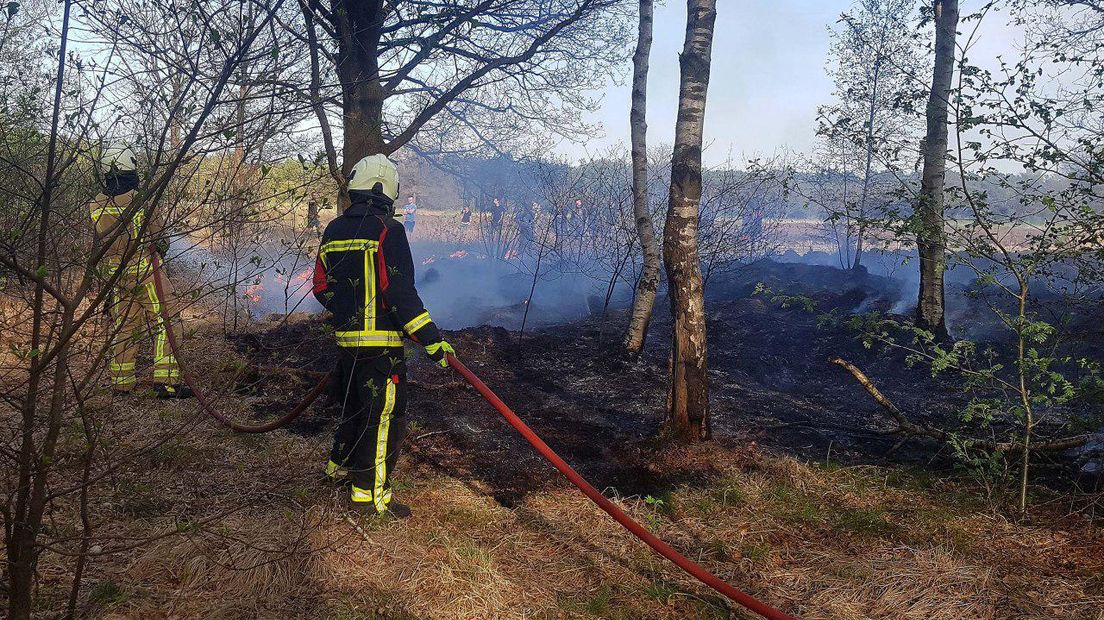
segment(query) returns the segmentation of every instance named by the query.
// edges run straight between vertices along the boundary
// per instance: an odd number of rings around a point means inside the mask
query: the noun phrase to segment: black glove
[[[162,260],[165,258],[170,247],[170,242],[166,239],[159,239],[154,242],[154,246],[155,250],[161,258]]]

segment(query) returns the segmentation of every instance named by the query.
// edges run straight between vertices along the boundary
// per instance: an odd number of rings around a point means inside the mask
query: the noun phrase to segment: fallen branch
[[[838,357],[831,357],[829,361],[847,370],[866,390],[871,396],[889,415],[898,426],[893,432],[909,436],[923,436],[950,444],[955,443],[955,437],[943,430],[911,422],[892,401],[887,398],[861,370],[849,362]],[[1076,436],[1063,438],[1032,444],[1031,451],[1060,451],[1084,445],[1091,437],[1087,433]],[[1013,454],[1023,453],[1024,448],[1023,443],[1011,442],[995,442],[973,439],[965,439],[971,446],[983,448],[987,450]]]

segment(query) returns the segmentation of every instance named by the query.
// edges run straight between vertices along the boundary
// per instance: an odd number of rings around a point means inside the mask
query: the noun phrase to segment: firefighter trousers
[[[127,275],[122,277],[115,287],[111,313],[114,322],[113,339],[113,357],[110,368],[113,389],[121,391],[132,390],[136,382],[135,364],[139,342],[148,333],[153,336],[154,383],[170,385],[179,383],[179,367],[167,339],[166,327],[161,315],[162,305],[168,303],[170,299],[160,299],[155,286],[152,274],[148,272],[142,276]],[[162,276],[161,281],[166,297],[172,299],[172,286],[167,277]],[[179,339],[182,335],[182,326],[178,317],[172,312],[174,333]]]
[[[372,502],[379,513],[385,511],[391,499],[391,476],[398,459],[400,445],[406,434],[405,414],[407,399],[406,372],[403,348],[342,348],[339,362],[338,381],[334,393],[342,407],[342,414],[335,435],[330,461],[346,469],[353,486],[352,497],[354,502]]]

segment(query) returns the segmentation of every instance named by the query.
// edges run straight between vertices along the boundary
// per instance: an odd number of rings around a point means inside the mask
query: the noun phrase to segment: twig
[[[955,442],[954,437],[943,430],[913,423],[904,415],[896,405],[889,400],[859,368],[839,357],[832,357],[828,361],[845,369],[853,376],[896,422],[898,427],[894,432],[910,436],[924,436],[950,444]],[[1060,451],[1084,445],[1091,435],[1084,434],[1033,444],[1030,450],[1037,451]],[[1024,448],[1022,443],[1006,442],[993,442],[981,440],[966,439],[971,445],[993,451],[1012,454],[1021,453]]]

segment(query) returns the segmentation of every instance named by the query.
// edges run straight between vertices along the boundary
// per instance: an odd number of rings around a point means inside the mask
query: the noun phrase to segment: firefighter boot
[[[181,384],[167,385],[169,384],[155,384],[155,392],[158,398],[165,399],[183,399],[192,398],[194,395],[193,391],[187,385]]]

